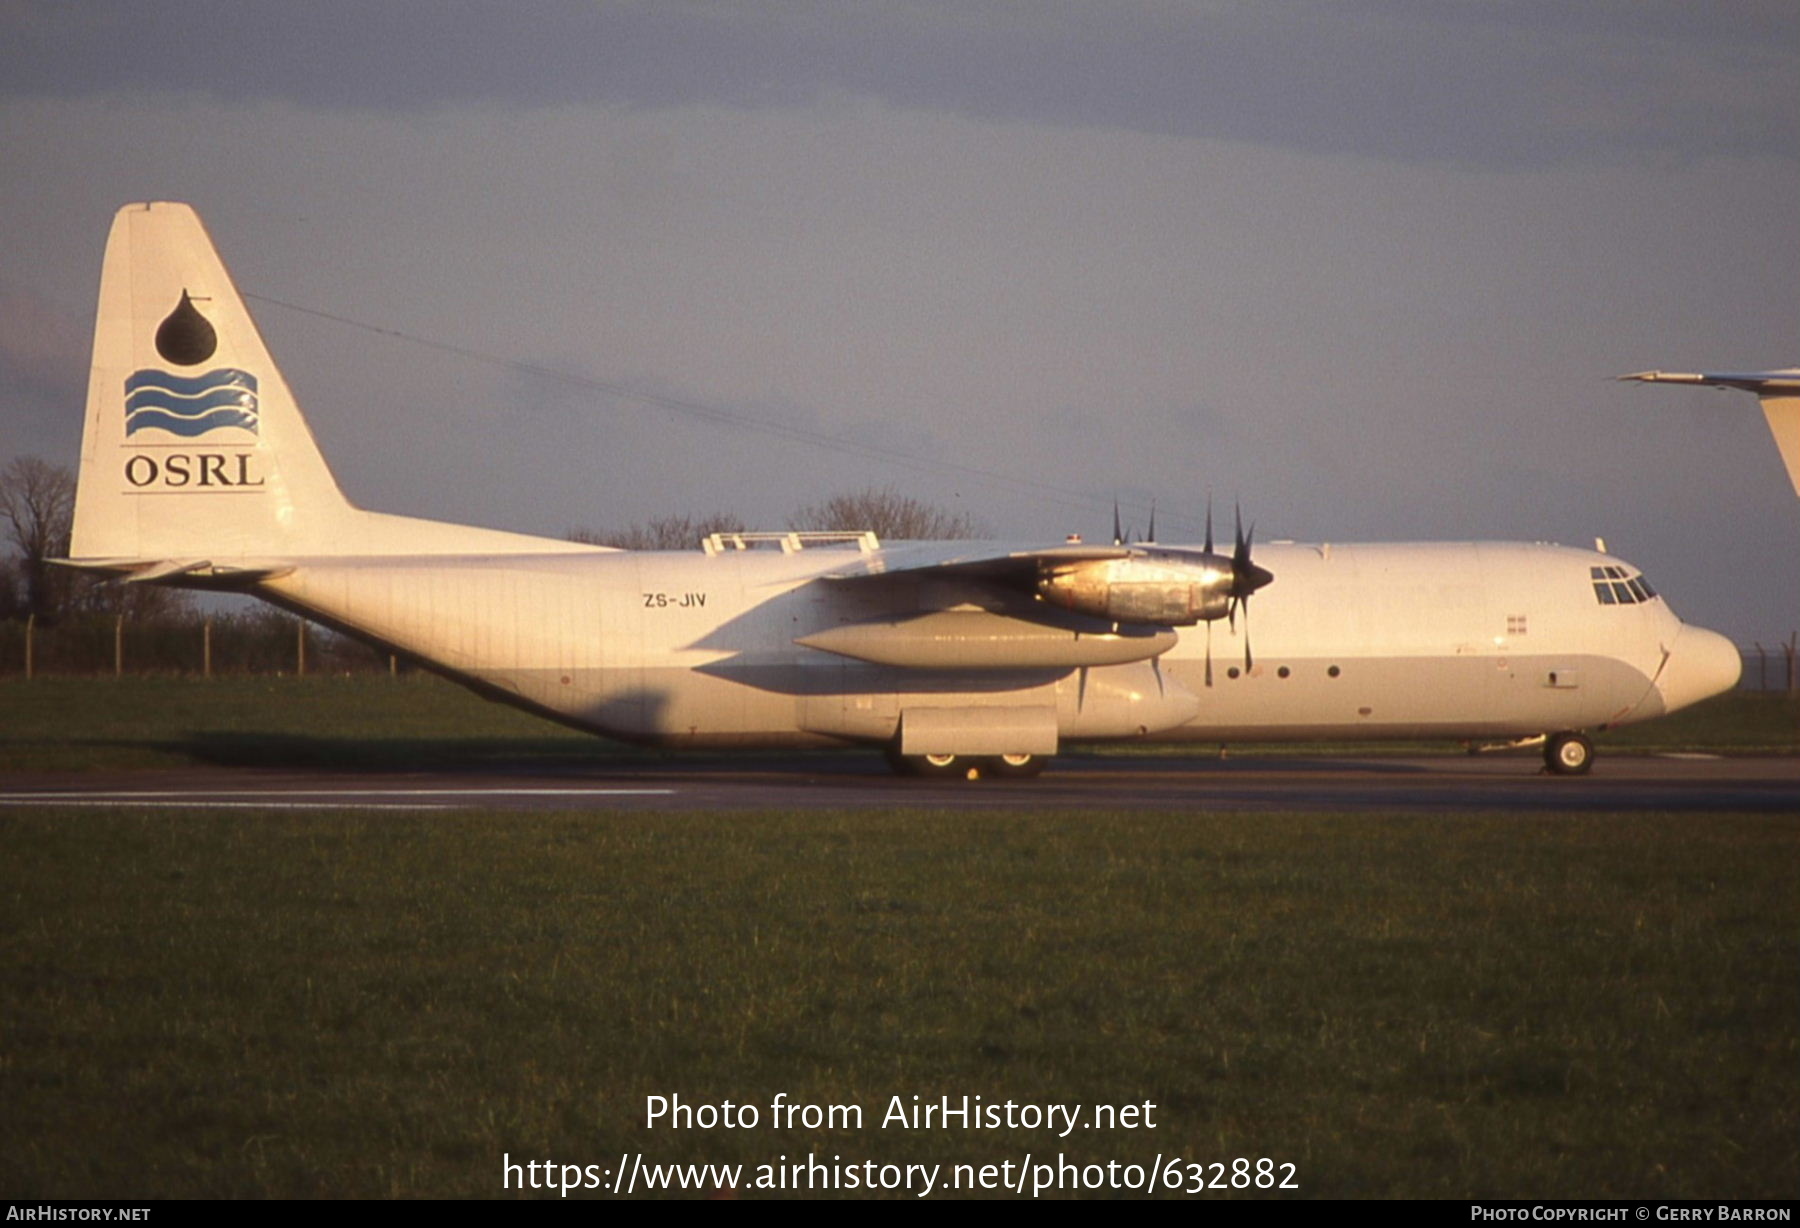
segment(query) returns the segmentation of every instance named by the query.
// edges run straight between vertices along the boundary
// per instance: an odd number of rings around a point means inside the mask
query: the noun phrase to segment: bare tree
[[[568,540],[592,544],[612,546],[629,550],[673,550],[697,548],[704,537],[715,532],[742,532],[746,527],[741,518],[728,513],[716,512],[696,519],[687,515],[663,517],[627,526],[619,530],[600,532],[587,529],[574,529],[567,534]]]
[[[160,586],[103,582],[53,566],[48,560],[69,555],[76,482],[71,470],[25,455],[0,468],[0,514],[7,522],[8,535],[20,554],[16,569],[18,595],[11,603],[20,614],[32,614],[44,621],[64,614],[93,613],[124,615],[138,620],[181,618],[193,612],[190,594]]]
[[[35,456],[20,456],[0,470],[0,515],[7,520],[9,536],[20,554],[25,610],[40,617],[56,613],[66,597],[68,588],[66,576],[54,572],[47,560],[68,554],[75,490],[75,476],[65,467],[55,466]]]
[[[926,540],[965,539],[979,536],[980,528],[968,512],[953,512],[899,493],[891,486],[836,494],[822,502],[799,507],[789,518],[789,528],[856,531],[871,530],[882,540]]]

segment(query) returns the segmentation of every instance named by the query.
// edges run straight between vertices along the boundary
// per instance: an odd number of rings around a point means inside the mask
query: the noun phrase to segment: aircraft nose
[[[1678,635],[1656,684],[1663,697],[1664,711],[1673,711],[1729,690],[1736,685],[1741,673],[1741,657],[1736,646],[1723,635],[1694,626],[1684,626]]]

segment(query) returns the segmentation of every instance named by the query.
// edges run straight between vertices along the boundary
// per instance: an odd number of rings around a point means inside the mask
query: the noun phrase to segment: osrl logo
[[[255,374],[228,366],[190,377],[153,369],[139,369],[124,381],[126,439],[148,432],[136,441],[141,447],[163,433],[194,442],[206,451],[168,453],[155,448],[136,452],[125,461],[124,478],[133,490],[155,493],[219,490],[240,491],[264,486],[263,478],[252,471],[253,451],[227,446],[214,451],[217,441],[202,441],[216,431],[259,433],[258,382]]]

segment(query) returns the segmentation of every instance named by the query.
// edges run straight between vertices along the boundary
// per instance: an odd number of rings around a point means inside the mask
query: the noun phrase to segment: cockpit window
[[[1622,605],[1637,604],[1649,601],[1656,597],[1656,593],[1640,574],[1630,575],[1623,567],[1611,565],[1595,565],[1590,568],[1590,575],[1597,600],[1604,605]]]

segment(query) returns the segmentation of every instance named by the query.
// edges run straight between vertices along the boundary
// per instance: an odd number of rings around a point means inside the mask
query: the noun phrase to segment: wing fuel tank
[[[1000,669],[1092,667],[1133,663],[1158,656],[1175,646],[1179,635],[1168,627],[1129,627],[1093,629],[1039,622],[983,611],[941,611],[921,615],[860,621],[796,638],[797,645],[871,663],[908,668],[983,668]]]

